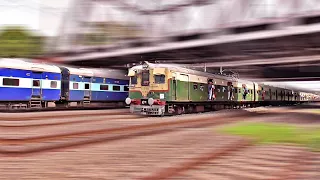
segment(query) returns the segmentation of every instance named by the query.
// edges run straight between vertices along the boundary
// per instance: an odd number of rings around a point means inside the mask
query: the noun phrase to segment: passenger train
[[[230,77],[222,75],[212,74],[182,67],[178,65],[162,64],[154,64],[146,62],[144,64],[133,67],[129,69],[128,76],[130,77],[129,96],[126,100],[126,104],[130,105],[130,112],[135,113],[149,115],[182,114],[183,113],[202,112],[208,109],[238,108],[242,106],[276,105],[293,104],[304,102],[313,101],[319,96],[309,93],[281,87],[275,87],[268,85]],[[208,86],[210,81],[214,86],[214,99],[209,99]]]
[[[2,108],[13,109],[46,108],[50,106],[50,105],[54,107],[87,106],[98,105],[107,105],[111,103],[118,106],[118,107],[125,106],[124,100],[128,95],[128,89],[129,79],[125,71],[109,69],[94,69],[69,67],[30,62],[28,59],[5,59],[0,59],[0,104]]]

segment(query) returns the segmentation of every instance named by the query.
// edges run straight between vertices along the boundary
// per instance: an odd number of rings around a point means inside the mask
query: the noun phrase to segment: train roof
[[[126,73],[126,71],[122,70],[111,69],[105,68],[89,68],[91,69],[86,68],[82,68],[80,69],[85,69],[92,72],[94,77],[96,77],[111,78],[118,79],[129,80],[129,78]]]
[[[24,59],[18,58],[20,59],[12,58],[3,58],[1,59],[0,60],[0,68],[9,68],[14,69],[27,70],[43,72],[48,72],[61,73],[61,71],[59,67],[54,65],[50,65],[42,63],[34,63],[32,62],[28,59]]]
[[[167,68],[171,70],[174,70],[180,72],[185,73],[202,76],[205,76],[209,78],[217,78],[226,80],[231,81],[237,81],[239,80],[234,80],[233,78],[226,76],[214,74],[206,72],[196,70],[187,68],[183,66],[175,64],[160,64],[146,63],[149,67],[154,68]],[[138,65],[131,68],[129,69],[136,70],[134,69],[139,70],[143,69],[143,66],[145,65]]]
[[[74,75],[78,75],[82,76],[91,77],[93,76],[93,72],[87,69],[81,68],[70,67],[62,66],[67,69],[68,69],[70,74]]]

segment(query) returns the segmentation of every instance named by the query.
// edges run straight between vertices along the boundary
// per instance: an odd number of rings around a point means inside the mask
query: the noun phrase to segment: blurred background
[[[178,64],[183,67],[230,76],[233,79],[242,79],[288,89],[287,95],[302,91],[320,95],[320,0],[0,0],[0,58],[28,59],[28,61],[84,68],[108,68],[124,70],[145,62],[156,63]],[[67,105],[57,103],[61,109],[49,112],[0,113],[0,159],[1,179],[118,179],[163,179],[167,178],[178,179],[287,179],[294,177],[298,179],[319,179],[320,155],[319,104],[295,105],[284,107],[262,107],[252,108],[252,104],[242,104],[241,97],[238,103],[222,105],[218,103],[208,108],[221,111],[165,117],[148,117],[130,113],[128,109],[79,110],[71,111]],[[108,77],[103,76],[100,83],[120,84],[128,89],[128,82],[108,81]],[[78,73],[76,77],[82,80],[88,78],[84,69],[70,69]],[[99,86],[99,90],[105,90],[104,95],[108,98],[116,95],[107,93],[109,86]],[[5,99],[9,91],[0,91]],[[20,73],[23,79],[31,74]],[[32,83],[33,89],[41,85]],[[149,97],[147,106],[152,107],[153,103],[149,103]],[[14,63],[24,63],[21,61],[10,61]],[[23,107],[17,103],[17,108]]]
[[[0,0],[1,29],[0,40],[0,57],[21,57],[39,59],[45,61],[91,67],[108,67],[124,69],[145,61],[160,63],[177,63],[211,72],[216,72],[234,74],[254,81],[280,84],[286,87],[301,88],[311,92],[319,91],[319,40],[319,0],[313,0],[221,0],[124,0],[118,1],[112,0]]]

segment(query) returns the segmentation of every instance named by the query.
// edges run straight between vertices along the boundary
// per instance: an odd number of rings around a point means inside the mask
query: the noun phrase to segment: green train
[[[277,87],[270,86],[249,81],[233,78],[226,76],[207,73],[186,68],[177,65],[163,64],[154,64],[146,62],[143,64],[130,68],[128,74],[130,78],[129,93],[129,97],[125,100],[127,105],[130,105],[130,112],[147,115],[154,115],[177,114],[200,112],[208,110],[228,108],[234,108],[242,106],[248,106],[252,107],[262,105],[270,105],[291,104],[305,102],[314,100],[317,96],[313,94]]]

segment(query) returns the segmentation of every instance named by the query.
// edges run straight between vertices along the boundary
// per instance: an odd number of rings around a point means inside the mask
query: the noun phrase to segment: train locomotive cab
[[[168,73],[168,69],[164,68],[152,67],[147,63],[146,64],[129,69],[128,77],[130,77],[129,96],[125,101],[127,105],[130,105],[130,112],[135,113],[147,115],[164,115],[165,109],[166,101],[170,98],[168,93],[169,93],[170,82]]]

